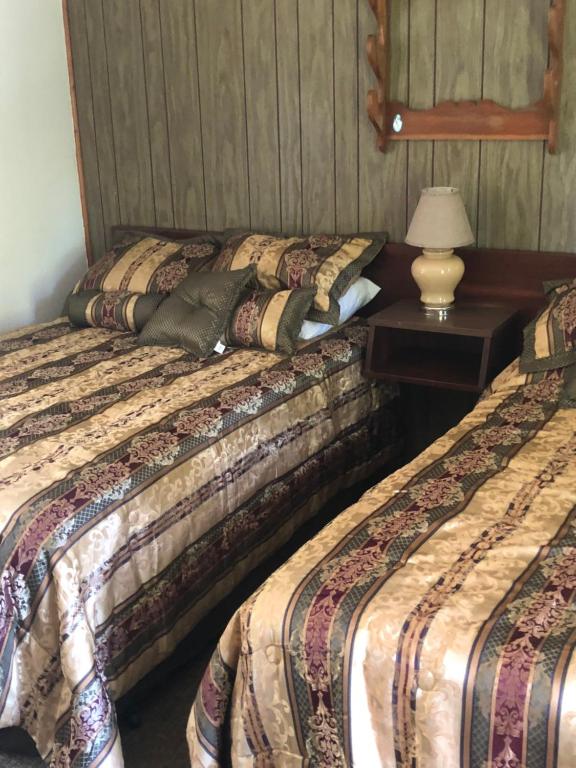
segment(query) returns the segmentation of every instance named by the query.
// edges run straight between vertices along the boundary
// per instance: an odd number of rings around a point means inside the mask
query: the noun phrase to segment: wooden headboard
[[[458,250],[465,263],[465,273],[456,293],[456,300],[483,303],[495,302],[514,305],[520,308],[522,320],[527,321],[533,317],[546,302],[542,285],[544,281],[576,277],[576,254],[555,252],[467,248]],[[381,286],[382,290],[371,305],[371,312],[401,298],[418,297],[419,291],[411,276],[410,269],[413,260],[421,250],[404,244],[390,243],[373,263],[364,271],[365,275]]]
[[[545,302],[542,286],[543,281],[567,278],[576,278],[576,254],[557,252],[514,250],[482,249],[471,248],[458,250],[466,265],[465,275],[457,290],[457,301],[491,302],[506,303],[517,306],[521,309],[521,320],[525,323],[535,315]],[[419,249],[404,244],[388,243],[380,254],[363,273],[383,289],[365,310],[367,315],[399,299],[418,297],[419,292],[411,276],[410,269],[412,261],[420,253]],[[112,227],[113,242],[123,231],[138,230],[173,239],[185,239],[205,232],[200,230],[177,229],[140,226],[119,225]]]

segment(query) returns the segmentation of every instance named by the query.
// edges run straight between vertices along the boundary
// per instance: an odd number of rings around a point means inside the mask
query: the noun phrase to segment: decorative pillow
[[[89,326],[107,328],[114,330],[139,332],[144,326],[166,296],[160,294],[138,294],[120,291],[112,292],[104,292],[96,290],[86,290],[69,296],[67,304],[67,313],[71,323],[78,326]]]
[[[244,269],[224,273],[202,272],[191,275],[178,286],[172,295],[165,299],[143,329],[139,337],[139,345],[180,346],[199,357],[207,357],[212,352],[224,333],[238,300],[249,284],[255,282],[255,268],[251,266]]]
[[[522,372],[528,372],[552,369],[576,363],[576,279],[563,280],[545,283],[544,288],[548,298],[548,306],[524,329],[524,344],[519,366]]]
[[[273,235],[238,233],[228,239],[211,268],[215,271],[223,271],[241,268],[249,264],[256,264],[258,281],[265,288],[274,290],[313,287],[317,289],[312,310],[309,314],[309,319],[334,324],[338,322],[339,314],[338,300],[350,285],[360,274],[363,268],[371,262],[384,245],[384,239],[337,235],[313,235],[306,237],[282,237]]]
[[[224,338],[227,345],[232,346],[257,347],[272,351],[279,351],[289,355],[293,352],[304,319],[314,299],[315,288],[272,291],[254,290],[242,297],[234,310]]]
[[[119,291],[128,291],[134,293],[156,293],[169,294],[191,273],[210,269],[214,258],[219,251],[220,245],[215,238],[208,236],[201,236],[185,241],[172,241],[153,236],[146,236],[139,233],[127,233],[118,244],[114,245],[110,251],[92,266],[74,289],[74,293],[86,290]]]
[[[348,289],[338,301],[339,309],[339,317],[338,324],[342,324],[352,317],[360,309],[366,305],[378,294],[382,288],[367,278],[360,276]],[[317,337],[329,331],[334,326],[329,324],[320,323],[306,319],[303,323],[299,336],[300,339],[309,340]]]

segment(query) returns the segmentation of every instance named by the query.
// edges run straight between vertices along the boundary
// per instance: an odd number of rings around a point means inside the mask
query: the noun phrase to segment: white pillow
[[[381,288],[369,279],[364,277],[359,277],[348,289],[341,297],[338,301],[340,307],[339,324],[346,322],[349,319],[360,309],[370,302],[379,292]],[[331,330],[334,326],[328,324],[320,323],[308,320],[304,320],[299,337],[301,340],[309,340],[321,335]]]

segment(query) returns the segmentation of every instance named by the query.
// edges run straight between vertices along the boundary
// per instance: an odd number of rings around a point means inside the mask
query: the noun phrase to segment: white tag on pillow
[[[226,346],[220,341],[219,340],[214,349],[215,353],[221,354],[226,350]]]

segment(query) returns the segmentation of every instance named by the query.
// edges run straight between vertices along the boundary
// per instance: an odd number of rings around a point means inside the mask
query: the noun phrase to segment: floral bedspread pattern
[[[254,350],[236,350],[198,362],[181,349],[139,347],[133,334],[93,328],[75,329],[63,320],[0,337],[0,727],[22,725],[32,736],[49,766],[120,768],[123,764],[113,702],[170,652],[191,628],[252,569],[336,492],[371,471],[395,451],[394,389],[371,385],[360,375],[367,328],[359,321],[306,346],[289,358]]]
[[[469,416],[409,465],[372,489],[290,559],[233,617],[201,682],[189,721],[188,734],[193,768],[227,765],[230,747],[233,766],[384,766],[388,768],[564,768],[576,765],[576,410],[559,407],[564,373],[560,370],[522,376],[515,365],[502,375]]]

